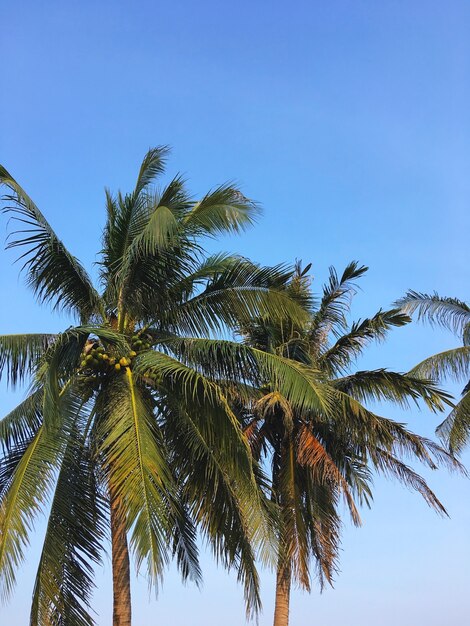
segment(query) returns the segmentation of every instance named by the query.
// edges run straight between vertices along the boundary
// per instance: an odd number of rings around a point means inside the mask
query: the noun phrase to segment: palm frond
[[[74,425],[80,417],[85,399],[69,384],[59,394],[59,403],[57,407],[58,418],[55,423],[47,425],[41,424],[35,433],[33,427],[26,439],[22,438],[17,447],[12,447],[6,459],[14,457],[17,451],[21,451],[21,458],[12,466],[13,470],[2,486],[0,501],[0,593],[6,598],[14,587],[16,570],[23,558],[25,548],[28,544],[30,531],[37,515],[47,503],[62,459]],[[42,412],[44,412],[46,389],[42,393]],[[37,410],[33,406],[27,407],[29,411]]]
[[[146,197],[142,194],[127,194],[123,196],[119,193],[115,199],[107,192],[108,219],[104,229],[101,267],[101,279],[105,286],[105,299],[109,304],[112,300],[109,295],[113,294],[117,297],[117,293],[120,287],[122,267],[125,260],[127,251],[135,236],[141,232],[148,220]]]
[[[235,329],[250,319],[263,318],[279,321],[291,321],[298,323],[306,318],[306,311],[292,300],[284,290],[247,285],[223,288],[219,290],[206,290],[170,312],[170,327],[184,334],[194,334],[202,336],[212,335],[227,328]]]
[[[183,493],[193,515],[205,538],[211,546],[216,557],[228,568],[234,568],[244,586],[247,614],[254,614],[260,609],[259,581],[255,560],[255,547],[259,549],[266,560],[272,551],[273,536],[267,526],[259,493],[256,488],[249,454],[235,420],[228,418],[224,407],[200,403],[202,408],[197,408],[199,403],[185,403],[170,395],[166,402],[165,416],[166,434],[174,455],[174,463],[178,472],[184,479]],[[228,435],[232,429],[235,433],[235,439]]]
[[[460,453],[470,438],[470,390],[467,390],[465,394],[452,410],[449,415],[438,427],[436,432],[439,436],[446,444],[453,453]]]
[[[0,421],[0,445],[4,452],[11,451],[23,442],[28,440],[35,435],[42,422],[42,400],[43,390],[37,390],[31,394],[4,417]]]
[[[48,349],[56,339],[57,335],[51,334],[23,334],[19,335],[4,335],[0,336],[0,379],[6,370],[7,383],[14,387],[19,383],[24,382],[35,370],[40,360]]]
[[[220,392],[218,387],[215,382],[207,377],[201,372],[183,363],[169,355],[159,351],[145,351],[138,355],[134,362],[134,370],[136,374],[153,381],[157,389],[163,384],[169,385],[173,388],[178,389],[180,395],[188,399],[200,397],[206,398],[208,402],[213,402],[217,403]]]
[[[137,262],[143,257],[156,253],[161,250],[169,247],[175,243],[175,237],[178,232],[179,226],[177,219],[171,210],[165,206],[161,205],[156,205],[151,211],[147,222],[139,234],[134,237],[130,245],[126,256],[126,260],[129,265]]]
[[[397,306],[399,306],[406,312],[410,314],[418,311],[418,319],[428,321],[439,325],[449,329],[458,335],[463,336],[465,330],[470,323],[470,306],[466,303],[455,298],[445,297],[440,296],[436,293],[430,294],[422,293],[414,291],[408,291],[404,297],[397,301]]]
[[[152,197],[153,206],[164,206],[171,210],[178,218],[182,218],[193,205],[193,201],[189,193],[186,188],[186,181],[179,173],[160,191],[156,190]]]
[[[208,235],[212,236],[230,232],[238,232],[253,224],[259,212],[259,208],[253,201],[248,199],[235,187],[230,183],[221,186],[210,192],[189,211],[184,220],[185,227],[195,235]]]
[[[464,346],[470,346],[470,322],[469,322],[464,325],[463,330],[462,338]]]
[[[418,377],[417,373],[404,374],[382,369],[377,370],[359,371],[351,375],[330,381],[333,387],[355,398],[361,402],[388,400],[397,404],[403,408],[409,408],[411,402],[418,405],[420,400],[424,401],[428,408],[434,412],[443,411],[446,405],[451,406],[451,395],[438,388],[432,380]]]
[[[277,389],[294,406],[300,410],[305,409],[315,410],[328,414],[331,398],[335,391],[324,384],[321,373],[292,360],[231,341],[196,338],[169,338],[160,342],[167,346],[186,363],[203,369],[209,377],[250,383],[254,380],[263,385],[268,381],[273,388]],[[175,367],[181,367],[182,371],[186,371],[179,361]]]
[[[433,441],[409,431],[403,424],[376,414],[366,409],[361,404],[345,394],[341,394],[345,413],[342,419],[339,413],[335,427],[338,437],[346,436],[352,445],[356,446],[360,452],[359,456],[370,460],[377,468],[376,450],[381,449],[387,451],[398,458],[408,458],[416,460],[433,470],[443,465],[450,470],[465,474],[465,470],[461,463],[444,449]]]
[[[395,457],[390,452],[377,448],[373,461],[376,468],[385,474],[397,479],[410,489],[416,491],[422,496],[426,503],[438,513],[442,515],[449,516],[444,506],[427,484],[425,480],[410,467]]]
[[[54,309],[70,311],[83,321],[89,318],[92,313],[103,313],[101,300],[85,270],[76,258],[69,253],[43,215],[31,199],[4,167],[0,166],[0,182],[10,189],[12,194],[3,196],[5,204],[3,211],[22,225],[22,229],[12,232],[7,248],[21,248],[25,250],[19,258],[23,264],[22,268],[26,271],[28,283],[41,303],[50,302],[54,304]]]
[[[323,294],[318,311],[314,315],[310,334],[312,342],[316,343],[320,346],[325,340],[331,330],[338,332],[346,328],[346,321],[345,314],[349,309],[351,297],[355,294],[355,280],[362,276],[369,269],[365,266],[359,266],[357,261],[349,263],[340,278],[334,268],[330,266],[330,274],[328,283],[323,288]]]
[[[337,510],[338,500],[336,489],[317,482],[306,471],[304,492],[305,496],[304,515],[306,522],[309,544],[309,552],[313,557],[320,588],[322,591],[326,582],[333,586],[334,575],[338,572],[338,563],[340,548],[340,542],[341,520]]]
[[[297,443],[298,449],[297,453],[298,462],[303,466],[309,467],[312,472],[316,482],[321,484],[333,486],[341,492],[347,504],[353,521],[355,525],[361,525],[361,519],[348,484],[346,480],[341,473],[331,456],[319,440],[314,434],[311,429],[304,425],[300,429]]]
[[[205,287],[208,281],[212,281],[232,268],[234,263],[238,263],[241,257],[226,253],[217,253],[208,256],[197,262],[196,266],[191,272],[186,275],[181,277],[181,279],[174,287],[175,292],[181,294],[182,301],[188,300],[190,296],[195,294],[201,286]]]
[[[29,544],[29,531],[34,519],[42,508],[47,497],[52,487],[54,471],[57,466],[62,447],[60,439],[52,436],[41,426],[23,454],[12,475],[6,488],[3,489],[3,495],[0,505],[0,594],[5,598],[9,596],[15,583],[16,575],[16,569],[23,559],[25,547]]]
[[[321,355],[319,359],[320,366],[329,370],[332,375],[339,372],[344,372],[354,359],[359,356],[367,345],[372,341],[383,341],[391,327],[399,327],[404,325],[411,321],[411,318],[404,314],[398,309],[393,309],[388,311],[380,311],[371,318],[356,322],[346,334],[342,334],[337,340],[334,345]]]
[[[412,376],[425,377],[439,381],[447,377],[456,381],[467,380],[470,376],[470,346],[464,346],[442,352],[434,355],[426,359],[414,367],[410,372]]]
[[[163,252],[165,258],[172,255],[168,254],[178,241],[180,224],[171,210],[165,206],[156,204],[148,209],[149,216],[142,225],[140,232],[136,233],[128,244],[125,255],[119,269],[119,279],[118,279],[120,298],[118,305],[132,311],[134,301],[141,288],[142,281],[152,282],[152,278],[155,271],[155,263],[156,257],[160,257],[161,264]],[[150,275],[146,275],[145,271],[148,265],[150,270]]]
[[[176,497],[177,492],[171,470],[167,463],[164,443],[154,418],[150,401],[136,385],[131,370],[127,368],[122,377],[116,377],[102,393],[98,408],[103,415],[99,429],[100,449],[108,483],[120,504],[126,519],[126,525],[131,534],[131,547],[135,554],[138,567],[146,560],[149,580],[157,584],[168,561],[168,542],[171,532],[165,494],[172,494]]]
[[[151,184],[155,181],[156,177],[164,172],[167,157],[170,151],[169,146],[160,146],[150,149],[145,156],[141,165],[138,176],[134,192],[135,196],[137,196]]]
[[[77,429],[73,429],[62,462],[55,491],[35,583],[30,624],[34,626],[51,625],[90,626],[96,623],[90,613],[91,593],[93,589],[93,564],[99,563],[105,533],[104,520],[104,503],[100,495],[94,471],[94,465],[90,448],[84,445],[81,434]]]
[[[169,328],[173,326],[183,333],[207,335],[222,330],[226,327],[237,328],[246,321],[261,318],[273,321],[293,321],[298,324],[306,322],[307,314],[304,308],[289,295],[285,288],[285,282],[292,272],[287,266],[261,267],[243,258],[219,255],[199,265],[189,276],[185,276],[175,286],[174,291],[180,302],[178,307],[169,311],[162,321]],[[193,293],[199,286],[203,286],[197,293]]]

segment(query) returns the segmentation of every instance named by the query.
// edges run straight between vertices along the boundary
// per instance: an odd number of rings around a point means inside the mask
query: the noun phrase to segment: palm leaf
[[[186,301],[201,286],[205,286],[207,282],[213,280],[225,272],[229,271],[233,264],[240,261],[240,257],[225,253],[216,253],[208,256],[202,259],[197,263],[195,268],[188,274],[182,277],[174,288],[175,292],[181,294],[182,301]]]
[[[256,286],[239,286],[213,291],[205,291],[172,311],[169,327],[184,334],[193,334],[205,336],[223,332],[225,328],[237,328],[241,322],[245,322],[251,318],[264,317],[274,320],[293,320],[298,323],[300,319],[305,318],[305,311],[289,298],[285,292]]]
[[[464,331],[470,329],[470,308],[468,304],[455,298],[444,297],[440,296],[436,293],[430,294],[408,291],[404,298],[400,299],[397,303],[404,311],[410,313],[418,312],[418,319],[425,320],[439,325],[449,329],[460,336],[464,336]]]
[[[449,447],[452,452],[460,453],[468,441],[470,434],[470,390],[467,390],[462,399],[458,402],[449,415],[438,427],[436,431],[439,436]]]
[[[374,456],[373,461],[376,468],[386,475],[389,475],[397,479],[403,484],[412,490],[417,491],[423,498],[428,505],[440,514],[448,516],[446,509],[434,493],[429,487],[424,479],[411,468],[401,461],[393,456],[390,452],[378,448]]]
[[[181,362],[169,355],[159,351],[145,351],[138,355],[134,362],[134,371],[143,378],[152,381],[157,389],[163,384],[170,385],[172,389],[178,389],[180,395],[188,399],[199,397],[207,398],[208,401],[217,403],[220,393],[218,386],[201,372]]]
[[[29,283],[40,302],[53,302],[55,309],[70,311],[82,320],[87,319],[92,313],[103,312],[100,298],[86,272],[75,257],[68,252],[38,208],[5,168],[0,165],[0,182],[9,188],[13,195],[4,196],[5,205],[4,212],[10,214],[18,222],[23,225],[22,230],[15,231],[7,246],[9,248],[24,248],[25,252],[20,257]]]
[[[341,277],[339,277],[334,267],[330,267],[329,283],[323,286],[323,294],[318,311],[314,315],[310,334],[312,342],[316,343],[320,346],[331,330],[339,331],[346,328],[346,321],[345,314],[349,309],[350,301],[355,292],[354,281],[365,273],[369,269],[365,266],[359,266],[357,262],[353,261],[347,265]]]
[[[158,146],[149,150],[144,158],[140,168],[134,192],[135,196],[137,196],[152,183],[155,181],[156,177],[164,172],[167,157],[170,151],[169,146]]]
[[[183,494],[204,536],[211,545],[215,555],[228,568],[234,568],[244,586],[247,615],[257,613],[260,607],[259,580],[256,568],[254,547],[258,547],[264,560],[271,554],[273,537],[266,525],[262,504],[254,482],[253,471],[246,446],[234,420],[228,419],[221,407],[201,403],[204,408],[198,410],[195,402],[186,404],[170,396],[166,402],[165,419],[167,437],[170,443],[178,473],[184,478]],[[230,438],[223,424],[229,423],[229,430],[235,429],[236,439]]]
[[[89,448],[83,445],[80,434],[77,430],[73,430],[62,463],[53,500],[34,588],[30,626],[56,625],[79,626],[90,626],[95,623],[90,614],[90,603],[93,586],[93,564],[100,562],[100,553],[105,532],[104,525],[104,507],[94,473],[94,465]]]
[[[23,560],[24,550],[28,543],[29,530],[34,519],[43,506],[45,497],[51,490],[54,472],[60,455],[61,447],[41,426],[24,452],[9,482],[8,488],[4,490],[3,497],[0,504],[0,588],[2,597],[8,597],[15,583],[15,571],[19,564]]]
[[[43,394],[42,390],[37,390],[31,394],[0,421],[0,444],[5,452],[9,451],[20,445],[25,441],[29,441],[31,437],[35,435],[42,422],[42,398]]]
[[[169,338],[161,341],[186,363],[203,368],[209,377],[216,377],[225,380],[234,380],[250,383],[254,381],[263,384],[269,381],[273,388],[278,389],[282,395],[286,397],[291,404],[301,410],[305,408],[328,413],[331,396],[335,392],[322,382],[322,376],[315,370],[289,359],[230,341],[195,338]],[[180,367],[186,372],[183,365],[177,361],[176,368]],[[197,381],[197,374],[191,374],[192,380]]]
[[[458,381],[470,378],[470,346],[464,346],[442,352],[434,355],[426,359],[414,367],[410,372],[411,375],[416,376],[425,377],[439,381],[446,377],[449,377],[453,380]]]
[[[323,367],[329,370],[332,374],[345,371],[353,359],[360,355],[365,347],[373,340],[378,341],[384,340],[388,331],[393,327],[399,327],[404,325],[411,321],[409,317],[401,313],[399,309],[394,309],[387,311],[380,311],[371,318],[356,322],[346,334],[340,336],[332,347],[322,354],[319,359],[319,364]]]
[[[333,577],[338,571],[338,559],[340,548],[340,539],[341,521],[337,511],[338,501],[336,490],[332,485],[327,486],[312,479],[311,473],[306,472],[304,490],[305,497],[304,516],[306,523],[309,545],[309,554],[313,554],[319,586],[322,591],[326,581],[333,586]]]
[[[0,380],[5,370],[6,372],[7,382],[14,387],[19,383],[23,382],[30,376],[37,366],[38,362],[47,350],[53,343],[57,336],[52,334],[22,334],[20,335],[4,335],[0,336]]]
[[[298,437],[297,461],[302,465],[310,468],[317,483],[329,485],[335,485],[343,495],[348,507],[353,521],[355,525],[360,525],[361,520],[348,484],[346,480],[341,473],[331,456],[319,440],[307,426],[303,425],[300,430]]]
[[[426,378],[420,378],[419,373],[414,370],[410,373],[404,374],[382,369],[377,370],[359,371],[353,374],[331,381],[332,386],[344,393],[352,396],[361,402],[389,400],[406,409],[410,407],[411,401],[418,406],[419,400],[424,401],[429,409],[435,412],[444,410],[445,405],[451,405],[451,396],[437,387],[433,381]]]
[[[349,442],[363,450],[363,454],[373,459],[377,448],[383,449],[399,456],[414,458],[432,469],[437,469],[437,463],[444,464],[453,469],[461,469],[460,464],[442,448],[433,442],[425,438],[408,431],[404,425],[390,419],[377,415],[367,409],[359,402],[344,392],[336,391],[337,395],[338,409],[335,419],[335,430],[338,437],[346,437]]]
[[[99,406],[103,416],[99,429],[101,442],[100,448],[108,482],[120,504],[126,518],[127,528],[132,531],[131,538],[131,546],[136,556],[138,568],[146,559],[148,567],[149,580],[156,584],[161,577],[163,569],[168,561],[168,539],[171,535],[171,527],[166,500],[168,494],[172,497],[176,497],[177,491],[172,474],[165,457],[165,449],[160,432],[154,419],[150,401],[136,385],[131,370],[127,367],[125,374],[121,377],[114,380],[103,393]]]
[[[60,465],[71,430],[79,417],[84,401],[71,386],[67,386],[60,394],[57,410],[58,420],[53,426],[41,425],[29,442],[19,443],[23,453],[4,489],[0,502],[0,591],[5,598],[9,595],[15,582],[15,570],[23,559],[24,549],[28,544],[28,536],[35,518],[45,505],[55,480],[56,471]]]
[[[141,232],[133,238],[132,242],[129,247],[126,257],[126,261],[131,265],[138,262],[144,257],[155,253],[172,245],[175,241],[175,237],[178,232],[179,226],[178,222],[171,210],[165,206],[158,205],[153,208],[147,222]]]
[[[229,183],[221,186],[210,192],[189,211],[184,220],[185,228],[195,235],[214,235],[230,232],[238,232],[253,224],[259,211],[257,205],[252,201],[246,198],[239,190]]]

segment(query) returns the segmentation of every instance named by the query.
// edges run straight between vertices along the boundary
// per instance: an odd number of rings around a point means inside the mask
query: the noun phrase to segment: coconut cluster
[[[145,350],[150,348],[152,344],[152,337],[149,335],[134,335],[131,339],[131,345],[133,350],[138,352],[139,351]]]
[[[123,368],[130,367],[134,358],[137,356],[137,352],[151,348],[151,336],[146,336],[142,337],[136,335],[131,338],[131,350],[126,355],[118,356],[108,353],[103,345],[98,342],[88,343],[81,355],[80,368],[94,373],[115,371],[119,371]]]

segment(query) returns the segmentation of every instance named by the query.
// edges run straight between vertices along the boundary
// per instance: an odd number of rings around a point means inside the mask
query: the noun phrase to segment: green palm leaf
[[[57,465],[61,450],[61,446],[40,427],[33,439],[24,452],[20,461],[17,465],[0,502],[0,592],[3,597],[8,597],[14,585],[16,568],[23,559],[25,547],[28,543],[28,531],[34,519],[43,506],[44,498],[51,490],[54,470]]]
[[[434,355],[426,359],[414,367],[410,372],[411,375],[418,376],[422,376],[439,381],[446,377],[450,377],[453,380],[457,381],[470,378],[470,346],[464,346],[442,352]]]
[[[29,532],[35,518],[47,501],[55,479],[55,474],[61,462],[71,429],[80,415],[83,403],[82,399],[69,386],[60,395],[57,411],[60,421],[56,423],[55,428],[41,425],[29,442],[22,442],[23,454],[4,488],[0,502],[0,589],[3,596],[8,596],[12,589],[15,581],[15,571],[23,558],[24,550],[29,540]]]
[[[376,449],[381,448],[397,456],[413,458],[433,469],[437,469],[438,465],[446,465],[449,469],[463,471],[461,464],[449,453],[434,442],[409,431],[404,425],[390,419],[378,415],[367,409],[352,397],[345,393],[338,391],[338,401],[342,407],[342,411],[338,411],[335,426],[338,437],[343,433],[351,444],[360,447],[363,451],[359,458],[363,455],[376,462]]]
[[[247,615],[257,613],[260,607],[259,582],[255,560],[255,547],[265,559],[272,547],[273,537],[267,526],[262,503],[254,481],[253,471],[246,445],[239,433],[237,446],[228,438],[226,429],[220,424],[227,423],[227,417],[221,407],[205,404],[203,410],[195,410],[192,402],[190,413],[181,402],[171,403],[171,396],[166,402],[165,419],[167,434],[174,456],[174,462],[180,475],[185,477],[183,495],[190,504],[192,514],[212,548],[216,556],[228,568],[234,568],[244,587]],[[229,427],[237,429],[237,424],[228,419]],[[215,437],[212,424],[218,425]]]
[[[87,319],[91,314],[103,311],[101,301],[86,272],[75,257],[70,254],[54,232],[43,215],[29,197],[8,172],[0,165],[0,182],[9,188],[13,195],[3,196],[6,203],[4,210],[23,226],[23,230],[15,231],[7,247],[12,248],[25,248],[25,252],[19,257],[27,274],[28,283],[33,289],[40,302],[53,302],[55,309],[70,311],[82,320]]]
[[[138,176],[135,188],[134,193],[137,196],[152,183],[155,181],[156,177],[164,172],[165,168],[166,160],[171,149],[167,146],[159,146],[150,149],[145,156],[141,165]]]
[[[90,626],[95,623],[90,614],[91,593],[93,589],[93,564],[100,562],[100,554],[105,534],[104,519],[104,503],[100,494],[95,475],[94,464],[90,449],[83,443],[82,436],[77,429],[73,429],[61,466],[53,500],[34,588],[30,626],[56,625],[67,624],[67,626]]]
[[[185,227],[195,235],[215,235],[232,231],[238,232],[253,224],[259,209],[255,203],[247,198],[235,187],[230,183],[221,186],[210,192],[187,213],[184,220]]]
[[[254,380],[262,384],[269,380],[294,406],[328,413],[331,398],[334,392],[327,385],[321,384],[321,377],[318,372],[295,361],[230,341],[195,338],[169,338],[160,342],[171,349],[183,360],[190,365],[199,364],[209,376],[231,380],[235,379],[250,383]]]
[[[227,265],[222,271],[215,274],[202,291],[185,302],[173,313],[171,322],[186,333],[206,334],[221,330],[226,326],[233,328],[246,321],[260,317],[277,322],[288,320],[297,324],[306,323],[307,315],[305,309],[293,300],[284,287],[285,279],[292,273],[285,266],[261,267],[241,258],[227,259],[223,262]]]
[[[339,331],[346,329],[346,321],[345,314],[349,309],[350,300],[355,293],[355,280],[363,275],[369,269],[365,266],[359,266],[357,262],[353,260],[345,269],[340,278],[334,268],[330,266],[330,275],[328,284],[324,285],[323,290],[323,295],[318,309],[313,316],[312,327],[310,332],[311,340],[317,343],[321,343],[323,336],[333,330]]]
[[[100,403],[103,413],[99,429],[101,442],[100,448],[109,485],[118,500],[126,517],[128,530],[132,529],[131,544],[136,556],[138,567],[146,559],[149,578],[152,582],[157,583],[168,560],[167,538],[172,534],[165,493],[176,497],[177,491],[172,474],[165,457],[165,449],[161,435],[153,416],[150,398],[146,398],[135,384],[131,371],[127,367],[125,375],[111,383],[103,393]]]
[[[382,369],[377,370],[358,371],[351,375],[332,380],[332,385],[337,389],[357,399],[361,402],[389,400],[408,410],[412,401],[418,406],[419,400],[423,400],[431,411],[435,412],[444,410],[445,405],[451,405],[451,395],[441,390],[429,378],[419,378],[426,373],[415,370],[407,374],[398,373]]]
[[[425,480],[410,467],[395,457],[389,452],[378,448],[373,458],[374,465],[384,474],[396,478],[404,485],[420,494],[428,505],[435,510],[439,514],[448,516],[446,509],[434,493],[428,486]]]
[[[418,319],[425,320],[442,326],[449,329],[460,336],[467,335],[470,331],[470,308],[468,304],[455,298],[444,297],[440,296],[436,293],[432,294],[421,293],[413,291],[409,291],[403,298],[396,302],[404,311],[411,314],[418,311]]]
[[[29,441],[31,437],[35,435],[42,422],[42,406],[43,390],[37,390],[30,395],[16,407],[0,420],[0,444],[5,452],[10,451],[20,445],[25,441]]]
[[[325,351],[320,357],[319,361],[322,367],[326,368],[333,374],[344,372],[355,358],[361,354],[366,346],[372,341],[383,341],[388,331],[393,327],[399,327],[404,325],[411,321],[409,317],[400,312],[398,308],[387,311],[380,311],[371,318],[356,322],[352,326],[349,332],[340,336],[332,347]]]
[[[7,382],[14,387],[28,379],[36,368],[38,363],[48,349],[56,339],[56,335],[50,334],[24,334],[20,335],[6,335],[0,336],[0,379],[6,370]]]
[[[460,453],[464,447],[468,442],[470,435],[470,392],[468,389],[460,401],[454,407],[447,418],[439,425],[436,431],[439,436],[446,442],[448,442],[450,450],[455,453]]]

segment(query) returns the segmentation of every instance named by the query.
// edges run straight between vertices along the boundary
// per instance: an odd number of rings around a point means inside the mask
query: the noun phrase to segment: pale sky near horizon
[[[238,180],[245,194],[264,206],[258,224],[243,236],[210,244],[218,249],[236,251],[268,265],[297,258],[311,263],[317,291],[326,277],[329,264],[340,269],[353,258],[371,267],[353,304],[353,317],[363,317],[389,305],[409,289],[432,291],[469,301],[470,149],[470,6],[469,2],[340,0],[251,1],[95,2],[33,2],[29,0],[2,4],[0,120],[0,162],[22,183],[74,254],[93,270],[104,220],[104,188],[130,190],[147,147],[165,143],[174,146],[167,173],[185,172],[195,196],[226,180]],[[375,480],[373,508],[363,514],[363,528],[354,529],[345,516],[341,570],[333,590],[308,594],[293,590],[291,626],[396,626],[465,626],[470,615],[470,481],[443,471],[423,473],[449,510],[450,520],[437,517],[417,495],[380,477]],[[171,568],[158,599],[149,598],[145,579],[133,582],[134,626],[170,623],[174,626],[238,626],[244,623],[242,591],[234,573],[228,576],[203,554],[204,587],[182,586]],[[13,264],[13,254],[0,251],[0,333],[59,331],[71,322],[37,306]],[[459,344],[452,334],[413,324],[393,333],[387,343],[370,349],[357,367],[406,370],[430,354]],[[40,545],[40,523],[11,601],[0,609],[0,626],[25,626]],[[381,412],[409,424],[416,432],[432,437],[440,416],[382,405]],[[98,626],[111,624],[110,562],[106,559],[95,596]],[[258,625],[267,626],[272,622],[273,575],[262,574],[264,609]],[[1,386],[0,413],[5,414],[19,398]],[[6,218],[0,217],[0,240],[6,233]],[[463,457],[470,468],[470,452]]]

